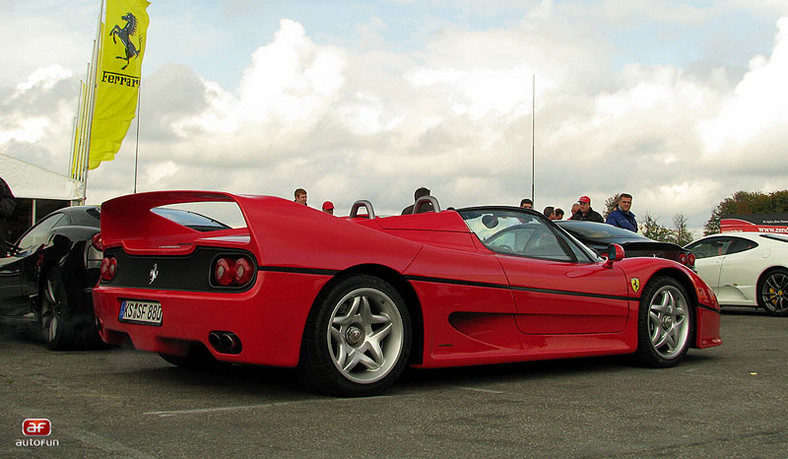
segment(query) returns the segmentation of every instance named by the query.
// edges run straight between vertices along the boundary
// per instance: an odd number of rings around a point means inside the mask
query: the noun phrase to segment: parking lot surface
[[[305,391],[290,370],[233,366],[220,371],[189,371],[172,366],[156,355],[123,348],[70,352],[48,352],[29,327],[3,323],[0,336],[0,457],[563,457],[788,457],[788,361],[784,355],[788,344],[788,321],[747,309],[726,309],[723,315],[723,346],[706,350],[691,350],[684,362],[672,369],[648,369],[630,365],[626,357],[592,358],[442,370],[409,370],[387,395],[362,399],[333,398]],[[21,427],[27,418],[49,420],[52,432],[46,437],[23,436]]]

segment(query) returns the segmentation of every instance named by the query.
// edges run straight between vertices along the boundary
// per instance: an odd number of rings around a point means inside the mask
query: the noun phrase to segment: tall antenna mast
[[[535,201],[535,193],[534,189],[535,179],[535,74],[533,74],[532,79],[532,166],[531,189],[531,198],[534,203]]]

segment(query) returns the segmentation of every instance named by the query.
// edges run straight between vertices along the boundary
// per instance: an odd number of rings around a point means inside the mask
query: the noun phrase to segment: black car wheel
[[[692,311],[688,296],[680,283],[670,277],[658,277],[651,280],[644,289],[640,302],[638,321],[638,346],[635,356],[643,364],[653,367],[668,367],[675,366],[683,357],[689,348],[692,334]]]
[[[63,312],[67,306],[67,302],[65,288],[59,274],[58,269],[52,269],[47,272],[41,301],[40,320],[43,338],[48,348],[54,350],[62,348],[65,341],[62,337],[64,325]]]
[[[99,339],[92,315],[80,311],[69,302],[67,290],[60,271],[56,268],[51,268],[46,272],[42,288],[39,315],[43,338],[47,347],[51,350],[82,349],[95,346],[99,343]]]
[[[317,390],[338,396],[368,396],[380,393],[390,387],[400,375],[406,366],[411,347],[411,326],[409,312],[401,295],[390,285],[378,277],[359,275],[342,280],[323,297],[318,299],[306,325],[298,371],[301,380]]]
[[[788,316],[788,270],[781,268],[777,268],[767,272],[759,282],[758,293],[758,305],[762,308],[769,314],[775,316]]]

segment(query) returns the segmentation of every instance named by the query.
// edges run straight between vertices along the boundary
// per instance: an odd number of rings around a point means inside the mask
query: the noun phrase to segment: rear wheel
[[[98,334],[92,316],[81,311],[69,302],[66,287],[60,272],[57,268],[51,268],[46,273],[40,297],[40,322],[43,338],[47,347],[52,350],[77,349],[82,349],[97,345],[99,341]]]
[[[690,344],[692,325],[692,311],[688,296],[680,283],[670,277],[656,277],[646,286],[641,297],[638,321],[638,346],[635,356],[643,364],[653,367],[669,367],[674,366],[681,360],[688,350]]]
[[[373,276],[359,275],[341,281],[325,295],[317,301],[306,325],[298,371],[301,380],[317,390],[338,396],[367,396],[377,394],[389,388],[400,375],[406,366],[411,347],[411,325],[408,310],[402,297],[393,287],[381,279]]]
[[[759,282],[758,295],[758,305],[762,308],[769,314],[775,316],[788,316],[788,270],[781,268],[777,268],[767,272]]]

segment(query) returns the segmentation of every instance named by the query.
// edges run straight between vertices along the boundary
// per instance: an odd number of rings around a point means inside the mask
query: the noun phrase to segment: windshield
[[[788,234],[776,233],[770,233],[766,234],[760,234],[761,237],[773,240],[784,242],[788,242]]]
[[[549,224],[547,220],[537,214],[509,208],[473,208],[458,211],[471,230],[487,248],[497,253],[560,261],[574,261],[589,262],[596,261],[596,257],[589,253],[586,248],[572,240]]]
[[[586,239],[602,239],[625,238],[629,240],[637,239],[648,240],[650,239],[626,229],[603,223],[585,222],[567,220],[555,222],[560,226],[569,231],[571,231]]]
[[[195,212],[177,209],[159,207],[152,209],[152,212],[169,219],[183,226],[203,232],[221,230],[230,228],[230,226],[218,221]]]

